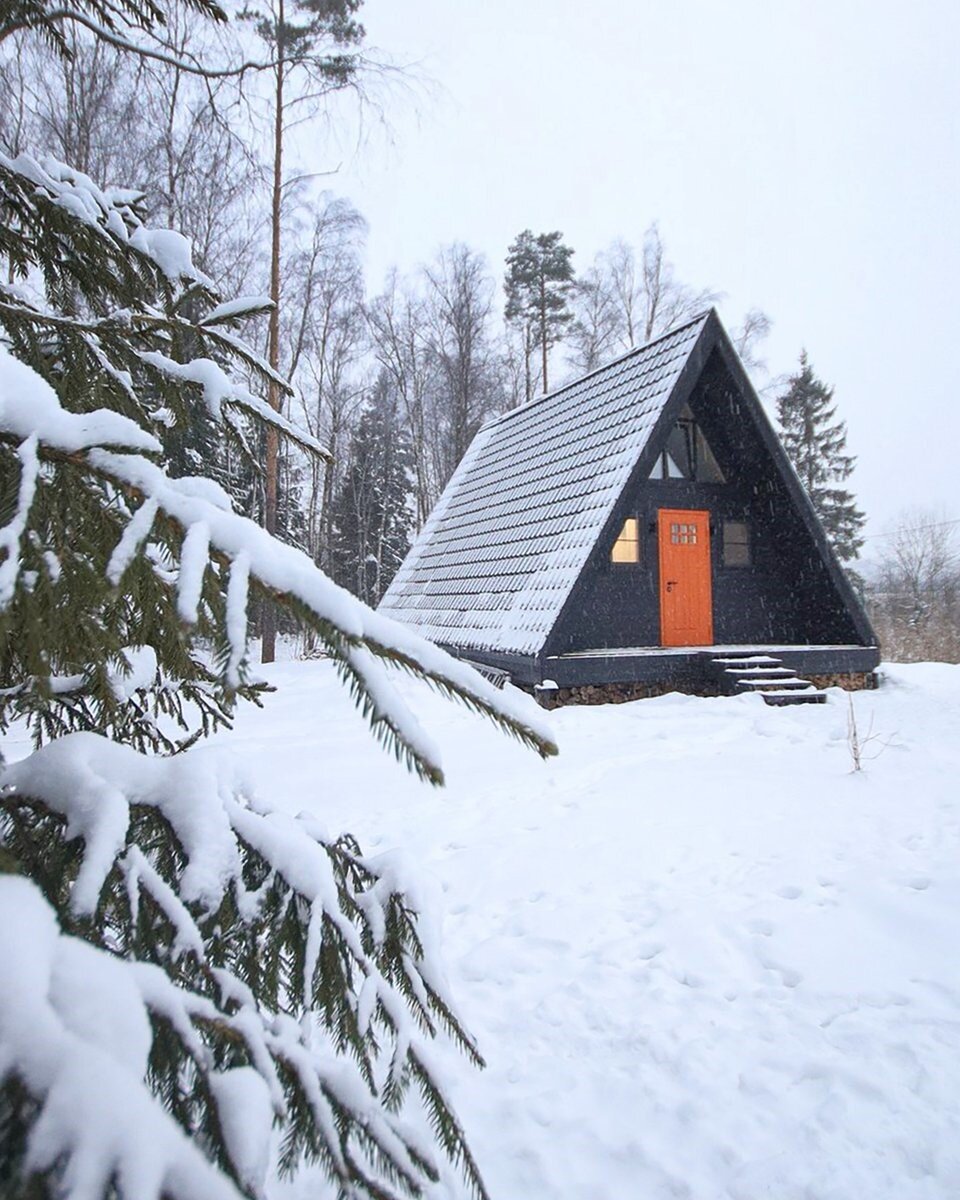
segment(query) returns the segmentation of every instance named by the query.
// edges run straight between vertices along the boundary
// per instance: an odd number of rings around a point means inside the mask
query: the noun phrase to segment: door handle
[[[665,587],[667,592],[672,592],[677,585],[679,581],[666,581]]]

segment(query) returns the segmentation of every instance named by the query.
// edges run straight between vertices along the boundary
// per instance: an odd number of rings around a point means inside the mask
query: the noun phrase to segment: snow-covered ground
[[[855,1200],[947,1200],[960,1190],[960,666],[885,667],[882,690],[853,697],[862,734],[877,733],[864,772],[851,774],[846,695],[834,690],[827,705],[772,710],[756,696],[714,700],[672,696],[615,707],[569,708],[551,715],[562,753],[546,764],[472,715],[408,681],[400,686],[445,752],[446,790],[420,785],[377,747],[326,663],[285,661],[269,671],[279,690],[218,739],[254,776],[264,800],[317,813],[330,832],[351,830],[371,854],[398,848],[433,883],[452,991],[489,1064],[483,1073],[445,1052],[448,1086],[495,1200]],[[328,1192],[310,1173],[277,1194],[321,1200]],[[460,1197],[455,1173],[434,1194]]]
[[[410,683],[403,688],[444,751],[449,785],[441,792],[419,784],[376,747],[325,663],[284,663],[272,669],[279,690],[262,713],[247,710],[221,742],[246,762],[266,798],[319,813],[330,830],[351,829],[370,852],[399,848],[435,880],[450,981],[462,1013],[489,1062],[483,1073],[449,1058],[450,1086],[493,1196],[501,1200],[759,1199],[833,1200],[956,1197],[960,1185],[960,667],[932,665],[886,668],[882,690],[853,697],[862,735],[873,725],[879,755],[854,775],[847,743],[847,695],[835,690],[827,705],[773,710],[756,697],[711,700],[672,696],[615,707],[568,708],[552,715],[562,754],[546,764],[489,725]],[[301,1196],[318,1196],[315,1177],[295,1187]]]

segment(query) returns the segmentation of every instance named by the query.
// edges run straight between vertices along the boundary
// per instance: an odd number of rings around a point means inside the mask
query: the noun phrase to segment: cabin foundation
[[[543,709],[552,710],[570,705],[618,704],[676,693],[705,697],[717,697],[731,694],[718,684],[705,679],[686,681],[679,679],[670,684],[653,682],[628,684],[608,683],[567,687],[548,687],[519,684],[520,688],[532,695]],[[875,690],[878,686],[877,672],[867,671],[805,676],[805,680],[819,690],[836,687],[848,692]]]

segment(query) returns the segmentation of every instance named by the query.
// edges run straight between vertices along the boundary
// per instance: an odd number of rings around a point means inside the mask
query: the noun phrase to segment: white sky
[[[942,506],[960,518],[960,430],[953,371],[960,316],[960,269],[958,148],[960,5],[956,0],[674,0],[670,2],[539,0],[367,0],[362,13],[370,44],[417,68],[434,86],[416,102],[399,96],[390,111],[393,143],[375,136],[329,185],[351,197],[370,222],[368,261],[374,289],[391,263],[407,271],[456,239],[484,252],[499,275],[508,243],[521,229],[562,230],[581,270],[617,235],[639,246],[645,227],[656,218],[681,280],[725,292],[722,314],[730,326],[755,304],[775,322],[766,353],[773,375],[792,370],[804,345],[818,374],[833,386],[859,465],[851,483],[876,535],[908,505]]]

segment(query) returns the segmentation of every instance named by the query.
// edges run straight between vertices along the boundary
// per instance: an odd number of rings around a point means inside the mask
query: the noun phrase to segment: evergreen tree
[[[505,317],[520,329],[524,343],[526,374],[526,400],[532,399],[533,385],[529,356],[534,345],[539,345],[541,353],[542,385],[544,393],[548,392],[548,350],[562,338],[573,317],[569,302],[574,283],[571,248],[562,244],[560,231],[536,235],[525,229],[514,241],[509,249],[506,261],[507,270],[504,285],[506,296]]]
[[[349,837],[329,841],[310,820],[272,812],[223,766],[184,744],[257,691],[246,682],[246,617],[249,595],[270,597],[298,617],[323,645],[380,739],[425,779],[442,782],[440,767],[395,693],[387,666],[394,663],[486,715],[544,754],[554,749],[534,719],[462,665],[344,595],[302,554],[236,513],[226,491],[205,473],[174,474],[164,457],[164,440],[204,415],[249,463],[247,428],[270,427],[314,454],[324,453],[253,390],[287,384],[229,329],[250,306],[221,300],[179,234],[145,225],[141,197],[128,189],[103,187],[59,162],[0,154],[0,534],[0,731],[17,717],[31,721],[40,749],[0,773],[0,1185],[3,1196],[211,1200],[263,1195],[271,1142],[278,1136],[283,1169],[317,1160],[345,1199],[417,1195],[437,1173],[430,1144],[409,1124],[412,1083],[440,1149],[460,1165],[474,1194],[484,1191],[458,1123],[430,1070],[428,1040],[442,1030],[478,1058],[440,990],[438,966],[394,868],[381,874]],[[144,32],[163,18],[154,3],[85,7],[115,30],[126,19]],[[18,6],[16,28],[37,27],[56,45],[61,11],[32,0]],[[179,741],[162,727],[166,716],[181,722]]]
[[[863,543],[861,532],[866,519],[857,507],[853,493],[839,486],[852,474],[856,459],[845,452],[847,439],[846,422],[837,418],[832,390],[815,376],[805,351],[801,354],[798,372],[788,380],[786,390],[777,398],[777,412],[783,444],[839,558],[845,563],[855,560]]]
[[[273,372],[280,371],[281,307],[283,300],[281,281],[284,177],[283,154],[293,111],[302,106],[315,107],[323,95],[351,84],[361,63],[356,48],[364,36],[363,26],[355,19],[362,0],[267,0],[263,7],[247,7],[243,13],[267,47],[273,76],[272,101],[271,241],[270,298],[274,304],[269,323],[268,360]],[[265,435],[264,481],[264,526],[270,534],[280,533],[277,520],[279,460],[279,445],[275,432],[268,426]],[[268,663],[275,659],[275,609],[268,603],[262,611],[261,661]],[[275,384],[269,388],[270,403],[277,411],[281,409],[282,393]]]
[[[408,435],[401,422],[397,401],[386,374],[381,372],[369,404],[360,417],[347,453],[347,470],[333,503],[332,522],[335,531],[332,561],[332,577],[372,607],[379,602],[408,551],[414,522],[413,456]]]

